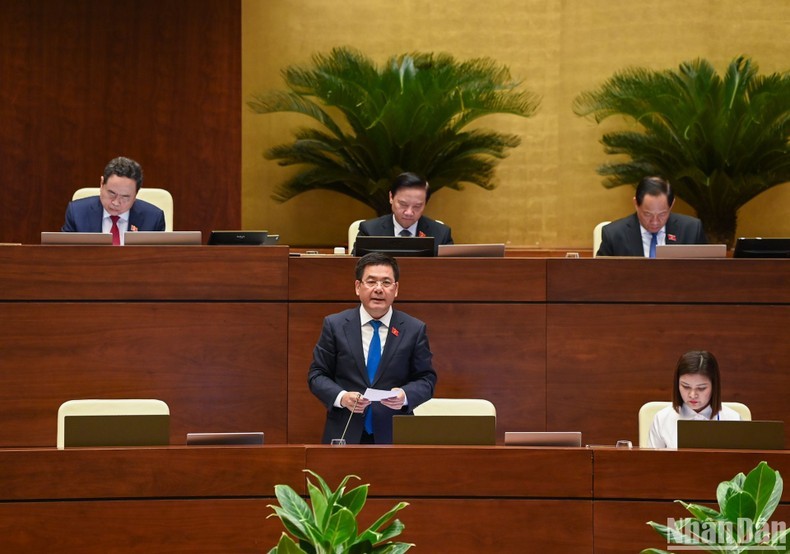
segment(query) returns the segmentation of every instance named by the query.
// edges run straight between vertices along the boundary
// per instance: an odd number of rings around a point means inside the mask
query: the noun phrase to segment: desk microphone
[[[351,411],[351,413],[348,419],[341,437],[339,441],[345,441],[345,437],[348,427],[353,416],[358,402],[362,395],[358,393]]]

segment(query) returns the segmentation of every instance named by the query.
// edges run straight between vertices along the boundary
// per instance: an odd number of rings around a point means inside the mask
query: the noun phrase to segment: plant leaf
[[[783,483],[778,471],[772,470],[764,460],[760,464],[747,475],[743,486],[745,491],[751,494],[755,500],[756,506],[756,512],[754,518],[754,529],[761,529],[770,518],[780,501],[783,488]]]
[[[300,548],[287,534],[283,533],[276,547],[272,548],[269,552],[269,554],[305,554],[306,551]]]

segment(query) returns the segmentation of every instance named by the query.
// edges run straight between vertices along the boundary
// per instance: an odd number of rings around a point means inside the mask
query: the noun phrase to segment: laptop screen
[[[780,421],[729,421],[679,420],[677,424],[678,438],[678,448],[744,449],[763,450],[784,450],[784,423]]]
[[[105,446],[158,446],[169,445],[169,414],[135,414],[133,415],[70,415],[64,417],[64,447]]]
[[[403,415],[393,416],[393,444],[445,445],[494,445],[496,441],[496,416],[478,415],[425,415],[421,416]]]

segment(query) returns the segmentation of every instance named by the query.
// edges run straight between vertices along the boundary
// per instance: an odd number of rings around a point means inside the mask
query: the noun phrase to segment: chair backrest
[[[602,221],[595,226],[593,232],[593,257],[597,257],[597,253],[601,243],[602,239],[602,228],[606,225],[610,223],[610,221]]]
[[[137,197],[158,207],[164,212],[166,226],[164,231],[172,231],[174,227],[173,219],[174,208],[172,195],[166,189],[142,187],[137,193]],[[88,187],[81,188],[74,192],[72,200],[93,196],[98,196],[100,191],[99,187]]]
[[[649,434],[652,423],[655,416],[661,409],[671,405],[671,402],[661,401],[652,401],[646,403],[640,408],[638,417],[639,427],[639,447],[647,447]],[[751,413],[749,408],[744,404],[737,402],[722,402],[722,405],[734,410],[739,414],[742,420],[747,421],[751,421]]]
[[[466,415],[491,415],[496,416],[496,410],[494,405],[489,400],[481,399],[432,398],[414,409],[414,414],[418,416],[433,415],[449,415],[453,416]]]
[[[348,231],[348,253],[350,254],[353,250],[357,235],[358,235],[359,229],[360,224],[365,220],[361,219],[355,221],[350,224]]]
[[[105,415],[169,415],[169,407],[164,401],[153,399],[81,399],[67,401],[59,406],[57,424],[57,449],[63,449],[65,442],[65,417],[80,415],[84,416]]]

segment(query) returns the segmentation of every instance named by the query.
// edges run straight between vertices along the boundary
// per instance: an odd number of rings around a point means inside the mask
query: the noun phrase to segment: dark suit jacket
[[[615,221],[603,227],[602,232],[602,242],[596,255],[600,256],[644,256],[640,225],[637,215],[634,213],[626,217]],[[665,227],[666,233],[666,244],[706,244],[707,240],[700,220],[692,217],[679,214],[671,213]]]
[[[342,390],[363,392],[369,387],[386,390],[399,386],[405,391],[408,403],[399,411],[393,410],[376,401],[371,404],[376,443],[392,443],[392,415],[411,414],[413,409],[432,397],[437,377],[432,365],[432,354],[430,350],[425,323],[397,310],[393,310],[390,329],[374,381],[369,382],[362,343],[359,307],[325,317],[320,338],[314,350],[313,359],[308,375],[308,384],[311,391],[327,408],[327,417],[322,441],[327,444],[334,438],[340,438],[351,414],[347,409],[334,407],[334,402]],[[364,427],[364,414],[353,414],[345,438],[349,444],[359,444]]]
[[[69,202],[66,212],[65,222],[61,230],[65,232],[102,232],[103,207],[98,196],[93,196]],[[162,210],[150,203],[137,199],[131,207],[129,215],[129,229],[134,226],[141,231],[165,231],[165,218]]]
[[[417,231],[417,236],[426,236],[435,238],[435,247],[441,244],[453,244],[450,227],[422,215],[418,222]],[[389,214],[380,217],[362,222],[359,228],[358,236],[394,236],[395,234],[393,219],[393,215]],[[352,254],[356,255],[354,247]]]

